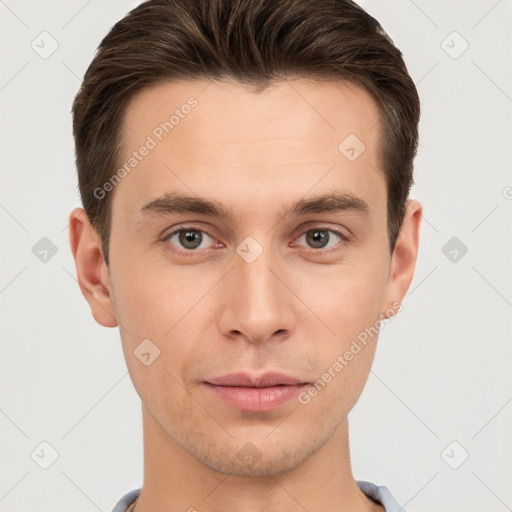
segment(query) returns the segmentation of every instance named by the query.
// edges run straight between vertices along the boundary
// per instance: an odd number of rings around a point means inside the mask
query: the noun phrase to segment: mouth
[[[310,384],[309,383],[281,373],[266,373],[259,376],[244,372],[226,375],[210,379],[203,383],[211,394],[229,406],[240,410],[258,412],[270,411],[279,408],[295,397]]]

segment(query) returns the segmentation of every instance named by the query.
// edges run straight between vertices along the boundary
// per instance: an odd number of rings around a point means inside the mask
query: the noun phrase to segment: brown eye
[[[326,230],[318,230],[314,229],[316,230],[311,230],[307,232],[306,236],[306,240],[309,245],[314,248],[324,248],[329,241],[329,232]]]
[[[297,240],[304,240],[306,247],[320,253],[324,249],[328,252],[333,249],[342,242],[348,241],[348,238],[339,232],[331,229],[323,228],[318,227],[318,228],[309,229],[300,236]]]
[[[183,228],[174,231],[167,235],[163,240],[171,243],[171,245],[175,245],[179,250],[193,251],[197,249],[204,249],[207,247],[200,247],[204,241],[209,239],[213,240],[209,235],[202,230],[194,228]]]
[[[178,239],[180,243],[184,248],[189,249],[195,249],[200,246],[203,238],[201,232],[194,230],[188,230],[184,231],[180,231],[179,234]]]

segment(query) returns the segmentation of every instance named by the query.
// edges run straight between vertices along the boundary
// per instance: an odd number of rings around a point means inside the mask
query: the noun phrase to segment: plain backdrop
[[[512,181],[511,168],[512,114],[512,0],[396,0],[360,2],[383,25],[403,53],[422,100],[421,141],[415,167],[415,184],[411,196],[423,202],[424,216],[416,274],[400,315],[381,332],[373,370],[363,394],[350,415],[353,472],[355,477],[387,486],[408,511],[443,512],[500,512],[512,509],[512,453],[511,318],[512,302],[511,243]],[[142,436],[140,402],[127,373],[118,330],[96,324],[80,291],[69,245],[68,214],[79,204],[70,111],[74,95],[100,41],[114,23],[139,2],[123,0],[0,1],[0,106],[1,110],[0,255],[1,354],[0,383],[0,512],[64,511],[86,512],[109,511],[124,493],[142,484]]]

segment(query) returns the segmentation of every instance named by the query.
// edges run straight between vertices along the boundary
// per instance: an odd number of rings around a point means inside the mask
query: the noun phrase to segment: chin
[[[285,445],[268,437],[268,430],[258,436],[247,436],[243,439],[237,438],[223,438],[224,445],[210,439],[209,442],[188,439],[182,446],[195,458],[213,471],[232,476],[257,477],[270,477],[284,474],[295,469],[307,460],[312,455],[323,446],[327,440],[316,437],[308,440],[298,439],[294,443],[289,442]]]

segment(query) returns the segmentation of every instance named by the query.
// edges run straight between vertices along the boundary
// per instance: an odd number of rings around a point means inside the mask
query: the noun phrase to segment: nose
[[[272,340],[283,340],[289,337],[294,330],[298,311],[297,301],[287,282],[286,272],[278,258],[272,256],[270,249],[263,251],[255,260],[249,263],[237,254],[234,257],[234,268],[227,274],[219,290],[220,295],[219,328],[222,334],[233,339],[245,340],[250,343],[260,343]]]

